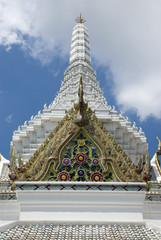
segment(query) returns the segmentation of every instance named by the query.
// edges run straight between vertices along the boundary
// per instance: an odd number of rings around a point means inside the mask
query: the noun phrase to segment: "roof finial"
[[[78,98],[79,98],[77,103],[74,105],[76,106],[74,106],[77,111],[78,109],[78,113],[76,119],[74,120],[75,124],[79,125],[78,126],[82,127],[88,124],[89,122],[89,120],[86,112],[87,108],[87,104],[84,102],[83,97],[83,87],[82,74],[80,77],[80,81],[78,91]]]
[[[79,102],[83,103],[83,88],[82,75],[80,76],[80,80],[78,92]]]
[[[158,150],[161,150],[161,141],[157,136],[156,139],[157,139],[159,143],[158,148]]]
[[[78,23],[84,23],[86,21],[81,15],[81,14],[80,12],[80,16],[77,17],[75,21]]]

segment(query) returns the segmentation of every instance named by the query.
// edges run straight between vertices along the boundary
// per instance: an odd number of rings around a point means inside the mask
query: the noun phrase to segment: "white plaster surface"
[[[20,215],[20,205],[18,201],[16,200],[9,201],[7,200],[1,200],[0,203],[0,220],[3,221],[9,221],[18,220]]]
[[[61,222],[77,222],[94,223],[98,222],[102,223],[109,222],[131,222],[136,223],[143,222],[142,210],[145,196],[145,192],[119,192],[104,191],[100,192],[94,191],[89,192],[85,191],[69,191],[65,192],[61,191],[17,191],[21,211],[20,214],[20,220],[42,220],[40,221],[49,220]]]
[[[41,218],[41,221],[52,221],[58,223],[72,223],[76,224],[78,223],[91,224],[118,223],[143,223],[142,213],[116,213],[118,212],[108,213],[80,212],[30,212],[22,212],[20,216],[20,220],[25,221],[39,221]]]

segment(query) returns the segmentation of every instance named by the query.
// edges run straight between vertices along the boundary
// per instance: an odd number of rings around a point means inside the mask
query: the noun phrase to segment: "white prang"
[[[91,62],[89,38],[87,29],[83,23],[77,23],[73,30],[72,37],[70,57],[70,63],[64,75],[64,79],[61,85],[59,93],[51,104],[47,107],[45,103],[42,113],[39,111],[35,117],[31,117],[30,121],[26,122],[14,132],[11,144],[11,148],[13,149],[17,160],[20,153],[25,163],[28,160],[38,148],[51,131],[54,129],[57,124],[64,116],[67,110],[69,110],[78,99],[78,89],[80,76],[82,75],[84,92],[84,99],[88,104],[91,109],[95,111],[96,116],[102,121],[107,129],[131,158],[133,162],[137,162],[139,155],[142,155],[147,148],[146,139],[143,132],[138,130],[138,129],[135,125],[131,126],[131,122],[121,114],[118,114],[114,107],[112,108],[107,103],[96,79],[96,74],[91,66]]]

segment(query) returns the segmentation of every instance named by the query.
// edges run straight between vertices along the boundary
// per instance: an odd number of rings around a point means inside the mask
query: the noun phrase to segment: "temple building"
[[[161,140],[157,138],[159,142],[158,148],[151,161],[148,151],[148,146],[144,132],[120,113],[109,105],[104,97],[97,80],[96,74],[91,65],[90,44],[88,30],[84,24],[85,20],[81,15],[75,19],[77,23],[73,30],[72,35],[69,65],[64,74],[64,78],[57,96],[49,106],[44,105],[44,109],[27,121],[13,133],[11,144],[10,160],[6,160],[0,154],[0,239],[83,239],[161,239],[161,172],[159,158],[161,154]]]

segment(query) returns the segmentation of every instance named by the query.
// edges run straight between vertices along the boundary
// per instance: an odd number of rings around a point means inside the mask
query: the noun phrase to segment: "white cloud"
[[[5,122],[10,123],[11,123],[13,118],[13,114],[9,114],[5,119]]]
[[[87,20],[86,24],[88,28],[90,36],[92,54],[100,64],[110,67],[112,73],[115,88],[114,93],[118,104],[120,104],[124,110],[134,109],[142,120],[150,115],[154,115],[158,118],[161,118],[161,85],[161,49],[160,45],[161,41],[161,1],[155,0],[104,0],[98,1],[94,0],[70,1],[64,0],[60,1],[52,0],[27,0],[29,1],[16,0],[12,1],[8,0],[0,0],[0,44],[9,47],[13,44],[18,44],[31,55],[35,58],[40,60],[44,64],[48,63],[55,55],[64,56],[69,53],[72,28],[74,25],[74,17],[81,12]]]

